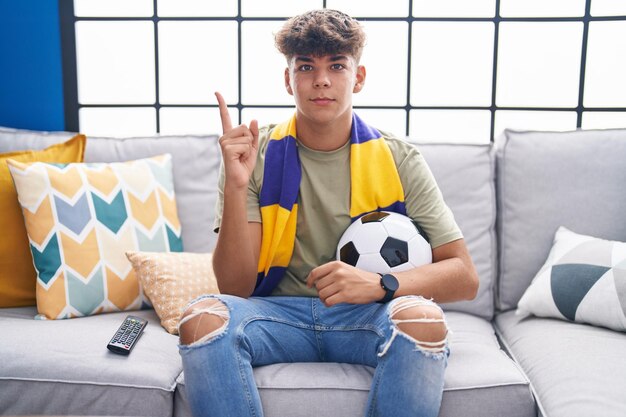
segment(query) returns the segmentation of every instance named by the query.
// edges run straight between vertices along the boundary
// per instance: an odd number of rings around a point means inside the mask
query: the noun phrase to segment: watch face
[[[382,282],[386,290],[395,291],[398,289],[399,285],[398,281],[396,277],[390,274],[384,274],[382,278]]]

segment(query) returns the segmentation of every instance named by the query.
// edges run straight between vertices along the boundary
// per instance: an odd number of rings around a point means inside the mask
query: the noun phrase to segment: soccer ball
[[[355,221],[346,229],[339,242],[337,249],[337,259],[356,267],[370,272],[383,273],[388,273],[404,271],[432,262],[432,248],[418,229],[417,225],[408,217],[397,213],[380,211],[366,214]]]

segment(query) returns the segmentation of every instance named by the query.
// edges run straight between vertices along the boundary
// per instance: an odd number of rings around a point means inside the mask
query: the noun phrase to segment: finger
[[[321,300],[324,301],[331,296],[339,292],[340,292],[340,286],[338,285],[332,285],[337,283],[326,283],[328,284],[324,287],[317,286],[318,291],[318,295]]]
[[[307,276],[306,284],[308,288],[312,288],[316,283],[317,281],[321,279],[326,275],[324,266],[328,264],[324,264],[315,268],[310,272],[308,278]]]
[[[336,293],[322,300],[325,306],[327,307],[331,307],[338,304],[345,302],[346,302],[343,295],[339,292]]]
[[[224,153],[224,161],[243,161],[247,160],[250,156],[250,145],[246,146],[234,147],[229,147]]]
[[[220,137],[220,141],[228,141],[242,137],[246,137],[251,143],[253,139],[253,136],[248,127],[244,124],[231,128],[230,132],[226,132]]]
[[[307,278],[307,284],[310,288],[314,285],[316,281],[323,278],[328,275],[345,265],[342,261],[330,261],[313,269]]]
[[[308,287],[311,288],[315,285],[319,289],[318,281],[323,279],[332,273],[338,266],[338,262],[332,261],[317,267],[312,270],[307,278],[306,282]]]
[[[314,270],[312,270],[307,277],[306,281],[306,285],[308,288],[312,288],[317,278],[316,277],[314,273]]]
[[[234,159],[247,158],[250,154],[250,144],[229,144],[223,148],[223,153],[224,157],[230,159]]]
[[[221,141],[222,148],[223,147],[225,147],[233,145],[245,145],[249,147],[247,148],[250,148],[251,142],[251,138],[246,136],[241,136],[234,138],[230,138],[226,140]]]
[[[335,284],[336,280],[336,276],[332,274],[329,274],[322,277],[315,281],[314,285],[318,292]]]
[[[249,129],[253,136],[252,146],[254,149],[258,149],[258,140],[259,136],[258,121],[253,119],[250,123],[250,125]]]
[[[251,133],[249,132],[246,134],[234,137],[228,137],[233,131],[227,135],[223,135],[219,140],[220,147],[223,155],[227,154],[231,156],[235,153],[236,154],[247,157],[253,152],[256,152],[252,148],[252,143],[253,139]]]
[[[229,112],[227,106],[223,97],[219,92],[214,92],[217,99],[219,108],[221,121],[223,130],[223,133],[226,133],[232,129],[232,124]]]

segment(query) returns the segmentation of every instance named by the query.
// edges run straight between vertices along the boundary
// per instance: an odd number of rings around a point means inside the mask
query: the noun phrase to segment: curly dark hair
[[[357,20],[337,10],[321,9],[307,12],[289,19],[275,35],[275,43],[277,48],[288,60],[297,55],[305,55],[320,56],[336,54],[347,54],[353,56],[359,63],[365,43],[366,37],[362,27]]]

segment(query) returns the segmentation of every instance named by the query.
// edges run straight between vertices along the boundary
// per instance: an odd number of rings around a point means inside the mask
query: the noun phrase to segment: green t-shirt
[[[298,150],[302,171],[302,175],[298,197],[298,213],[294,251],[285,276],[273,291],[273,295],[317,296],[316,288],[306,288],[306,277],[312,269],[336,258],[336,248],[342,234],[350,224],[350,141],[340,148],[329,152],[311,150],[298,142]],[[462,234],[455,221],[452,213],[446,204],[428,166],[416,147],[381,131],[392,153],[404,191],[407,215],[416,221],[428,237],[433,248],[461,238]],[[259,198],[264,172],[265,153],[271,131],[275,125],[260,128],[258,158],[248,188],[247,212],[249,222],[261,222]],[[214,228],[219,230],[223,208],[224,169],[222,165],[220,176]]]

